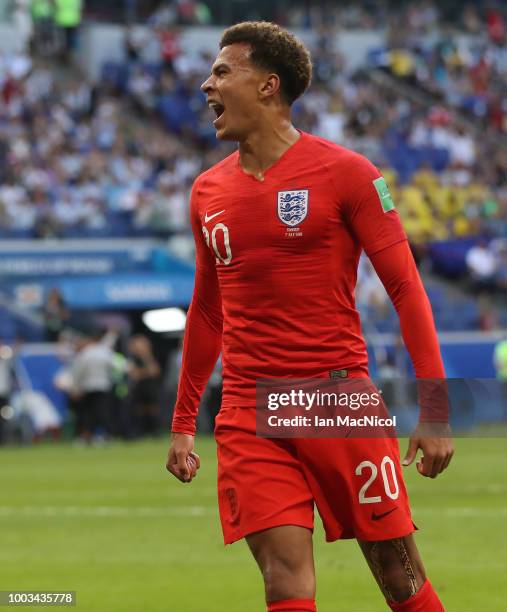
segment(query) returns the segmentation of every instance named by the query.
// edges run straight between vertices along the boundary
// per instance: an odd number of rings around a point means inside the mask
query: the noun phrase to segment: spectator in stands
[[[470,273],[474,290],[479,291],[489,291],[493,289],[494,285],[496,266],[495,256],[490,250],[486,241],[480,240],[477,244],[470,249],[466,255],[466,264]]]
[[[137,210],[136,219],[136,223],[141,226],[146,226],[158,233],[166,233],[174,231],[180,231],[188,228],[188,199],[190,188],[188,184],[181,188],[181,182],[174,173],[164,171],[159,176],[157,184],[157,189],[151,198],[145,200],[145,206],[139,206]]]
[[[153,354],[150,340],[145,335],[137,334],[130,339],[129,346],[129,372],[133,412],[137,425],[137,431],[139,435],[150,434],[156,434],[160,428],[160,366]]]
[[[158,34],[161,50],[162,63],[164,70],[174,73],[174,63],[180,52],[180,35],[178,31],[172,28],[166,27],[160,27],[158,30]]]
[[[70,59],[70,54],[75,50],[77,33],[82,19],[82,0],[54,0],[55,8],[54,18],[57,26],[60,30],[63,37],[62,54],[62,58],[67,61]]]
[[[141,59],[143,50],[147,42],[146,35],[142,29],[132,25],[128,25],[125,31],[124,43],[125,53],[129,67],[137,65]]]
[[[34,27],[34,48],[35,52],[41,55],[48,56],[55,52],[56,48],[56,42],[54,16],[54,0],[32,0],[31,6],[31,10]]]
[[[16,36],[18,51],[23,54],[29,52],[31,41],[33,34],[33,23],[30,8],[31,0],[13,0],[13,21],[16,32]]]
[[[469,168],[475,164],[476,158],[474,141],[470,134],[467,134],[464,126],[457,126],[456,129],[451,131],[448,146],[450,157],[450,162],[459,167]]]
[[[161,0],[158,7],[149,18],[148,24],[155,28],[160,27],[165,27],[173,25],[177,22],[178,16],[177,8],[172,0]]]
[[[135,105],[135,108],[143,114],[148,114],[154,111],[157,101],[155,93],[156,83],[155,78],[146,70],[139,66],[133,69],[130,76],[128,84],[128,91]]]
[[[488,33],[492,42],[500,45],[504,42],[505,34],[505,18],[499,6],[493,6],[488,6],[487,15],[487,23]]]

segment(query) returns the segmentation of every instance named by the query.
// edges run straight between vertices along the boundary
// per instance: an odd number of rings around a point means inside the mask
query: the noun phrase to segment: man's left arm
[[[411,465],[420,447],[424,457],[417,464],[418,471],[424,476],[435,477],[448,466],[454,452],[448,422],[448,407],[445,380],[445,373],[430,305],[411,252],[408,241],[387,185],[377,168],[362,156],[354,153],[340,174],[348,179],[336,182],[337,193],[344,215],[344,219],[372,262],[398,313],[403,339],[412,360],[418,384],[421,413],[419,424],[411,435],[409,446],[403,465]]]
[[[419,380],[420,422],[412,434],[403,465],[411,465],[420,447],[423,452],[423,458],[417,464],[418,471],[423,475],[434,478],[448,466],[454,452],[448,420],[449,416],[448,400],[446,391],[445,374],[430,304],[407,241],[403,241],[390,246],[370,256],[373,265],[389,296],[398,314],[402,336],[412,361],[416,376]]]

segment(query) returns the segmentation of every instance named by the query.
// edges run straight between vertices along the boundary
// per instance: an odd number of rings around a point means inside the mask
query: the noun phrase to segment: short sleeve
[[[338,195],[346,221],[368,256],[384,249],[392,245],[407,239],[399,216],[385,180],[374,165],[361,155],[353,153],[350,159],[340,172],[341,176],[337,177]]]

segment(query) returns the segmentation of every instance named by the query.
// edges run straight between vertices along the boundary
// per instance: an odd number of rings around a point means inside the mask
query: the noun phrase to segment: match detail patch
[[[388,187],[384,178],[383,177],[379,177],[372,182],[378,194],[382,208],[384,212],[388,212],[395,208],[393,200]]]

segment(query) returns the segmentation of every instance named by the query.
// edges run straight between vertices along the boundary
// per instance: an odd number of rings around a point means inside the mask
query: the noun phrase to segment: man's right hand
[[[166,469],[182,482],[191,482],[196,475],[197,471],[200,467],[200,457],[193,451],[194,447],[194,436],[181,433],[173,433],[166,464]]]

